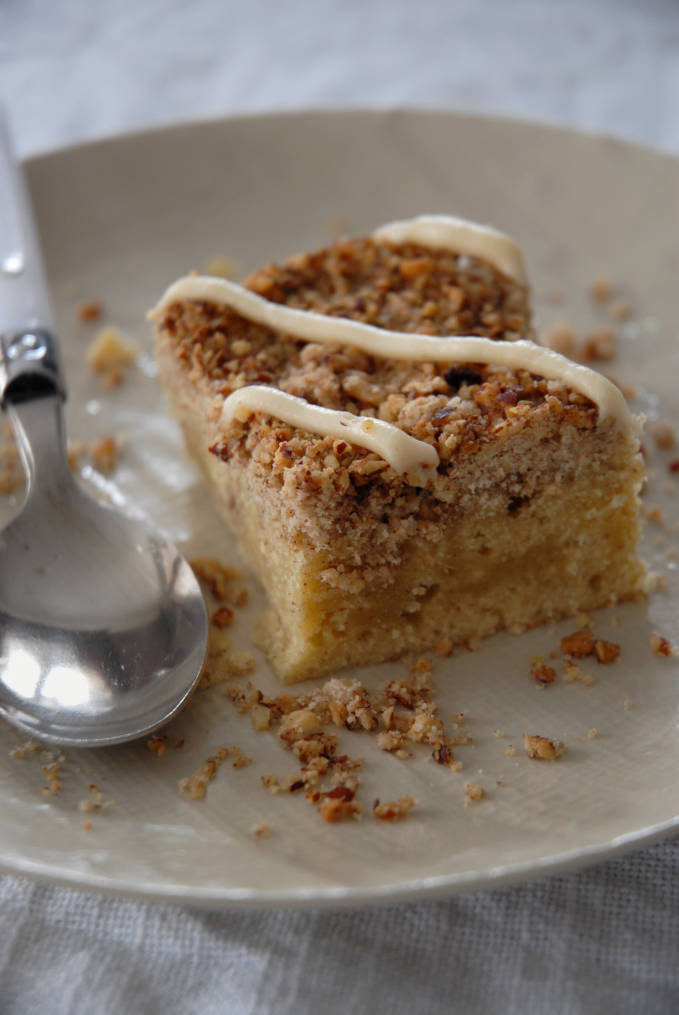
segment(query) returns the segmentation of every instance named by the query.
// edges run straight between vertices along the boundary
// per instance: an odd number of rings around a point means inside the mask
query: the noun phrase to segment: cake
[[[260,638],[281,681],[288,683],[356,665],[384,661],[408,652],[472,643],[501,629],[522,631],[545,622],[642,595],[647,573],[636,552],[639,535],[638,493],[643,477],[637,425],[617,387],[603,376],[532,341],[530,304],[521,251],[510,238],[492,229],[445,216],[422,216],[257,271],[243,284],[194,274],[172,284],[152,313],[160,375],[193,457],[202,467],[218,507],[264,586],[270,607],[260,626]]]

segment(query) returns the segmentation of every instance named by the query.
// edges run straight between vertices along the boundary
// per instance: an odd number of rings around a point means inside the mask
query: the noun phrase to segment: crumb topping
[[[249,288],[270,300],[303,309],[310,309],[345,317],[397,331],[415,331],[431,335],[476,334],[513,339],[526,335],[530,313],[526,287],[509,279],[484,261],[445,250],[408,243],[396,246],[367,238],[358,240],[344,239],[317,253],[303,253],[291,258],[281,266],[271,264],[249,276],[246,282]]]
[[[298,341],[240,317],[232,308],[187,300],[165,308],[158,328],[192,383],[199,385],[214,402],[216,415],[222,399],[246,384],[269,384],[318,406],[382,419],[436,448],[443,472],[451,459],[465,456],[481,441],[503,440],[527,426],[536,413],[586,430],[596,426],[597,409],[586,397],[568,390],[562,382],[537,378],[528,372],[486,365],[414,363],[375,359],[359,349]],[[446,252],[381,245],[367,239],[341,243],[316,254],[300,255],[279,268],[269,266],[248,279],[249,288],[276,302],[398,330],[438,335],[474,334],[504,341],[529,335],[529,312],[525,289],[480,262],[460,265],[457,256]],[[313,484],[313,475],[326,476],[344,496],[367,482],[401,485],[401,480],[379,456],[334,438],[322,438],[259,415],[242,424],[236,420],[213,442],[212,451],[227,461],[236,456],[255,461],[279,488]],[[437,305],[421,318],[436,291]]]

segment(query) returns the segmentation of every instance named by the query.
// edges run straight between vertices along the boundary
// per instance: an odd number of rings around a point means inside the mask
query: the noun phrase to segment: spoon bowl
[[[86,496],[72,476],[67,463],[63,411],[65,392],[37,239],[25,188],[0,119],[0,404],[10,417],[27,474],[27,493],[20,513],[0,534],[0,715],[34,736],[56,743],[80,746],[114,744],[140,737],[168,721],[187,699],[199,676],[207,641],[207,619],[203,598],[193,573],[177,549],[138,520]]]
[[[21,512],[0,535],[0,714],[36,737],[76,747],[118,743],[144,735],[170,719],[184,703],[199,674],[207,637],[204,601],[191,569],[175,548],[140,522],[86,496],[72,477],[63,458],[53,454],[61,419],[61,400],[54,394],[11,408],[29,478],[28,494]]]

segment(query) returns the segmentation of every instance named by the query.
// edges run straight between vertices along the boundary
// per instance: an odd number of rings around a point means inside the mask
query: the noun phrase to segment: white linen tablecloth
[[[0,0],[0,99],[6,103],[21,155],[129,129],[184,119],[260,109],[334,105],[415,105],[441,106],[537,118],[613,133],[679,152],[679,4],[674,0],[343,0],[290,0],[286,3],[155,0]],[[393,1013],[637,1013],[657,1015],[679,1011],[679,841],[672,841],[578,873],[433,903],[330,912],[311,911],[211,912],[110,898],[6,877],[0,879],[0,1015],[123,1013],[276,1013],[381,1011]]]

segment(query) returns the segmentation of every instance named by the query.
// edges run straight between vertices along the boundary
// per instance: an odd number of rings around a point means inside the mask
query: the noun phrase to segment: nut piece
[[[261,732],[269,728],[271,719],[271,711],[269,707],[261,704],[254,704],[250,710],[250,717],[253,727],[256,731]]]
[[[555,760],[563,754],[565,747],[563,742],[536,735],[524,733],[523,738],[524,748],[528,757],[539,760]]]
[[[600,639],[595,641],[594,652],[599,663],[606,664],[610,663],[618,659],[620,655],[620,645]]]
[[[581,658],[591,654],[595,651],[595,639],[591,629],[585,628],[561,639],[561,648],[562,652],[575,658]]]
[[[316,714],[309,709],[299,709],[288,714],[281,723],[280,730],[280,738],[287,743],[292,743],[298,740],[310,737],[323,731],[323,726]]]

